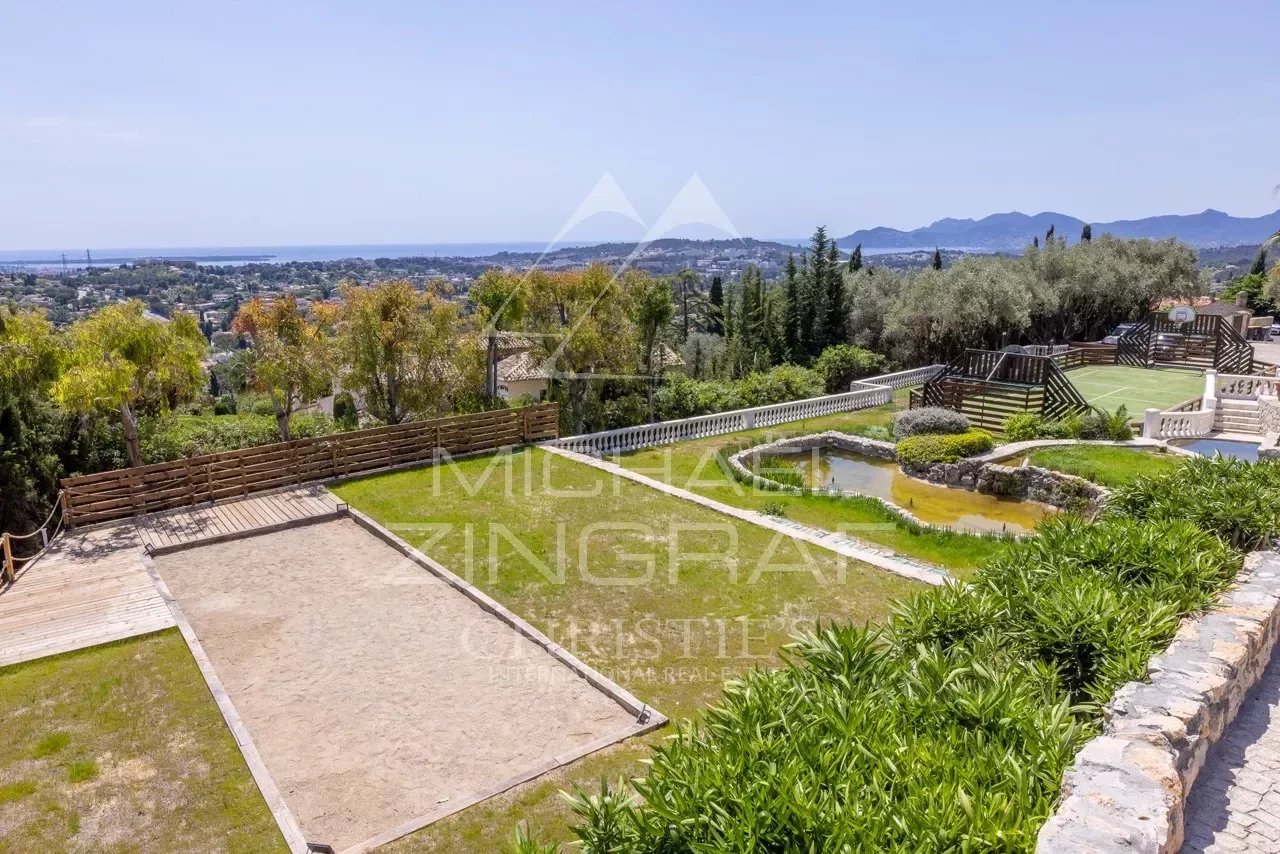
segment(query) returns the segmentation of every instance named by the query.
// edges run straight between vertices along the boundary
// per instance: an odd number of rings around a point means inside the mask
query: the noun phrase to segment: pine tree
[[[935,252],[931,267],[935,270],[941,270],[943,266],[943,259],[939,248],[935,248]]]
[[[852,253],[848,262],[848,270],[851,274],[861,269],[863,265],[862,256],[862,244],[858,243]]]
[[[802,356],[801,334],[803,309],[799,277],[794,257],[789,254],[786,269],[785,297],[786,302],[783,325],[784,346],[788,360],[797,360]]]
[[[1092,231],[1091,224],[1085,223],[1082,229],[1081,241],[1086,243],[1091,242],[1092,236]]]
[[[711,282],[709,300],[713,310],[709,325],[709,330],[712,334],[723,335],[725,331],[724,320],[724,295],[721,277],[716,275]]]
[[[823,336],[826,346],[845,343],[847,337],[846,326],[844,290],[844,279],[838,263],[838,248],[833,240],[829,245],[828,255],[827,278],[825,289],[825,311]]]
[[[1265,275],[1267,262],[1267,250],[1262,248],[1250,271],[1250,275]]]

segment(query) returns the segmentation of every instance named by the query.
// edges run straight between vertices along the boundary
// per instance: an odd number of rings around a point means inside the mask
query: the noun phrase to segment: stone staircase
[[[1217,401],[1217,408],[1214,418],[1214,431],[1221,432],[1257,434],[1262,433],[1257,400],[1221,398]]]

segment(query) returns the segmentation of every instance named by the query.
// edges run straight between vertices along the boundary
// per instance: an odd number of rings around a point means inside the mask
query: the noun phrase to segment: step
[[[1258,408],[1258,401],[1254,399],[1219,398],[1218,401],[1218,410],[1256,411]]]

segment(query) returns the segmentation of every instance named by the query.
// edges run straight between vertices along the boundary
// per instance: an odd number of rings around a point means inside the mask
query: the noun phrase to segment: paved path
[[[945,570],[927,563],[904,558],[892,552],[872,548],[865,543],[845,534],[828,531],[783,518],[731,506],[629,470],[618,465],[586,455],[542,444],[542,449],[692,502],[725,515],[796,538],[844,556],[908,578],[939,586],[951,577]]]
[[[1222,740],[1211,751],[1208,761],[1197,779],[1188,802],[1184,854],[1228,852],[1280,852],[1280,655],[1274,656],[1263,676],[1247,698]]]
[[[320,485],[309,485],[176,510],[60,533],[41,556],[24,565],[13,583],[0,587],[0,666],[66,652],[175,626],[170,609],[154,586],[143,561],[144,546],[162,551],[231,539],[340,515],[337,501]]]

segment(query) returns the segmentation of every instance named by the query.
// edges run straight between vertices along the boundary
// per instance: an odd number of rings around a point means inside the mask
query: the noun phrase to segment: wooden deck
[[[331,493],[321,485],[313,484],[262,493],[216,503],[176,509],[140,516],[133,520],[144,547],[149,546],[153,552],[162,552],[280,529],[308,521],[335,517],[341,513],[340,506]]]
[[[312,485],[255,495],[211,505],[177,509],[65,533],[57,537],[43,556],[23,567],[13,584],[0,588],[0,666],[69,651],[175,626],[171,612],[152,582],[143,562],[144,550],[165,551],[253,535],[337,516],[343,509],[323,486]]]

